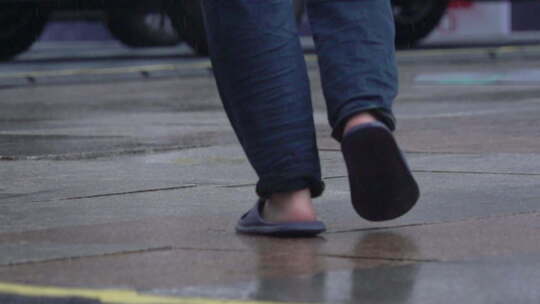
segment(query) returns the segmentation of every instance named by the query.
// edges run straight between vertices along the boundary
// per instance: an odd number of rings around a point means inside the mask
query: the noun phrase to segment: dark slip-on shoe
[[[407,213],[416,203],[420,195],[418,186],[390,130],[383,124],[379,122],[373,122],[356,126],[350,129],[344,136],[341,143],[341,147],[348,172],[352,204],[357,213],[363,218],[372,221],[382,221],[394,219]]]
[[[237,233],[248,234],[263,235],[281,237],[310,237],[315,236],[327,230],[325,226],[321,221],[297,222],[285,222],[281,223],[275,222],[267,222],[262,217],[262,213],[265,201],[264,199],[259,199],[255,206],[240,218],[236,226]]]

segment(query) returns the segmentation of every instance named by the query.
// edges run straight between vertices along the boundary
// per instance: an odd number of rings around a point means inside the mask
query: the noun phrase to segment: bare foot
[[[342,135],[346,134],[348,130],[355,126],[366,123],[368,123],[376,121],[376,118],[371,114],[367,112],[363,112],[353,116],[348,120]]]
[[[316,214],[312,204],[311,193],[309,189],[303,189],[303,190],[281,193],[275,193],[265,203],[263,214],[264,219],[270,222],[297,222],[316,221]]]

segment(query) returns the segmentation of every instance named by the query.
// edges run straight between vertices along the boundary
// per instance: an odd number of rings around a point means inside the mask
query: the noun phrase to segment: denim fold
[[[273,193],[310,188],[313,198],[321,195],[324,190],[316,138],[310,85],[303,50],[301,46],[291,0],[203,0],[202,4],[212,64],[218,89],[225,111],[239,141],[259,179],[255,191],[261,197],[268,197]],[[370,112],[392,129],[396,127],[391,107],[398,90],[397,68],[395,62],[393,14],[389,0],[308,0],[307,9],[316,46],[323,90],[333,138],[340,142],[343,128],[348,118],[358,113]]]

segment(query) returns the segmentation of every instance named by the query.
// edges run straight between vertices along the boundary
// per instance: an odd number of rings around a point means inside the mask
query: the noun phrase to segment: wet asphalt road
[[[399,220],[383,223],[367,223],[351,212],[346,174],[337,143],[330,139],[315,57],[307,52],[323,172],[327,185],[325,196],[315,202],[321,218],[330,230],[320,238],[308,240],[281,240],[234,235],[233,228],[238,216],[255,202],[253,187],[255,176],[241,151],[221,107],[207,59],[194,57],[184,48],[133,51],[112,44],[75,46],[40,45],[17,61],[0,65],[0,294],[14,295],[13,283],[29,286],[54,286],[74,296],[81,295],[66,287],[90,288],[95,299],[104,288],[132,289],[144,295],[171,296],[181,303],[191,303],[186,298],[202,298],[199,303],[217,303],[215,299],[291,302],[359,303],[533,303],[539,302],[540,224],[540,46],[526,46],[399,51],[401,90],[395,108],[400,127],[396,134],[424,191],[418,207]],[[31,287],[38,295],[47,293],[43,288]],[[123,303],[136,303],[126,296]],[[28,289],[18,296],[28,296]]]

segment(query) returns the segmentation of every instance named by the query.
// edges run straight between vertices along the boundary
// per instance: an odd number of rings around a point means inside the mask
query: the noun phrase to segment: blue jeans
[[[273,193],[310,188],[313,198],[321,195],[324,190],[317,147],[308,75],[295,21],[291,0],[203,0],[203,7],[212,62],[220,96],[231,124],[249,160],[259,177],[255,192],[261,197],[268,197]],[[398,86],[394,41],[395,32],[390,0],[308,0],[307,8],[317,50],[323,90],[326,101],[328,117],[334,139],[340,141],[344,126],[349,117],[362,112],[370,112],[392,130],[396,127],[391,108]]]

